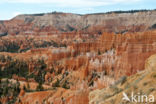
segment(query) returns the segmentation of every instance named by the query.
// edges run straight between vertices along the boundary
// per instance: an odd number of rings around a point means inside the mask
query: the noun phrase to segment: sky
[[[58,12],[75,13],[79,14],[98,13],[102,13],[112,11],[123,10],[150,9],[156,9],[156,0],[0,0],[0,20],[8,20],[20,14],[26,14],[43,13],[47,13],[56,11]]]

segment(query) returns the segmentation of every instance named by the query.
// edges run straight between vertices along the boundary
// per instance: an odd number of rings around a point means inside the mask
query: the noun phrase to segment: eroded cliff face
[[[56,34],[62,32],[74,32],[78,31],[82,33],[99,34],[103,32],[113,32],[117,33],[134,32],[145,31],[149,29],[152,29],[156,23],[156,11],[154,10],[152,11],[148,11],[129,13],[112,13],[90,14],[82,15],[66,13],[49,13],[45,14],[27,15],[20,15],[8,21],[4,21],[0,22],[0,34],[1,36],[9,34],[10,35],[31,35],[29,34],[38,35],[49,35]]]
[[[156,70],[155,66],[156,60],[156,55],[152,55],[148,60],[146,60],[145,66],[145,70],[137,73],[138,74],[133,75],[129,77],[123,77],[119,79],[116,83],[107,88],[99,90],[100,89],[96,90],[90,92],[89,97],[89,104],[97,104],[95,103],[102,104],[117,104],[124,103],[129,104],[134,103],[132,104],[145,103],[149,103],[153,104],[155,103],[156,93],[155,85],[156,81]],[[130,99],[129,101],[122,98],[124,97],[123,93],[125,93],[127,95],[128,99]],[[133,97],[132,93],[138,97],[135,97],[135,100],[131,99],[131,94]],[[146,97],[147,98],[142,97],[144,94]],[[138,98],[139,97],[141,98]]]
[[[0,55],[1,78],[7,78],[17,80],[19,81],[21,90],[19,94],[18,100],[16,100],[16,104],[22,102],[22,103],[35,104],[36,102],[41,103],[45,102],[50,103],[58,104],[62,103],[75,104],[88,104],[89,102],[88,96],[90,91],[103,88],[108,87],[124,76],[129,76],[134,74],[145,69],[144,67],[145,61],[149,56],[155,53],[156,49],[155,50],[156,30],[151,31],[130,33],[124,34],[104,33],[100,36],[94,39],[87,39],[92,37],[88,37],[86,40],[86,36],[80,35],[74,38],[71,38],[67,35],[59,37],[46,37],[40,36],[36,37],[28,36],[26,37],[22,36],[15,38],[11,36],[6,36],[1,39],[2,42],[7,40],[7,43],[18,43],[20,47],[25,45],[25,47],[30,47],[27,51],[20,53],[1,52]],[[50,44],[43,48],[37,48],[33,45],[38,41],[41,45],[49,42]],[[53,46],[52,42],[53,43],[58,43],[57,47]],[[69,39],[66,41],[62,42],[61,39]],[[64,43],[65,45],[60,46]]]

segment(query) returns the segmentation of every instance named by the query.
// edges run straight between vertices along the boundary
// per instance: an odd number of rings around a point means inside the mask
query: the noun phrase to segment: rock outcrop
[[[34,104],[37,102],[44,102],[46,97],[48,102],[52,102],[55,104],[59,104],[64,98],[69,103],[78,102],[75,104],[80,104],[84,101],[87,104],[89,100],[88,101],[89,92],[93,90],[105,88],[116,83],[117,79],[119,81],[121,76],[124,80],[124,76],[130,76],[139,72],[145,69],[144,65],[147,58],[151,55],[155,53],[155,48],[156,33],[154,29],[153,31],[131,33],[121,34],[107,33],[103,33],[99,38],[92,40],[85,39],[85,36],[80,38],[86,41],[75,42],[75,39],[71,39],[69,43],[64,43],[68,46],[60,47],[58,44],[58,47],[51,47],[51,45],[43,48],[33,48],[33,43],[40,42],[38,43],[43,44],[47,41],[55,40],[55,42],[60,44],[61,40],[57,37],[53,38],[54,37],[37,37],[27,36],[25,39],[23,35],[17,38],[13,38],[12,36],[3,37],[1,40],[3,41],[9,38],[14,40],[7,40],[7,43],[11,42],[14,43],[20,41],[19,45],[29,44],[31,43],[31,47],[28,51],[20,53],[16,53],[0,52],[0,59],[1,77],[7,77],[20,81],[21,86],[25,83],[29,83],[29,89],[25,88],[26,90],[24,95],[19,99],[25,102],[31,103],[33,102],[28,100],[30,96],[36,96]],[[48,93],[49,96],[44,96],[42,100],[40,97],[40,90],[44,92],[41,93]],[[58,93],[64,94],[62,95],[54,95]],[[68,38],[66,36],[61,38],[62,39]],[[34,84],[37,83],[42,83],[42,88],[40,84]],[[31,42],[26,39],[32,39]],[[24,84],[24,88],[28,84]],[[61,87],[61,92],[58,91]],[[22,41],[23,38],[26,41]],[[83,98],[84,100],[79,100]]]
[[[127,12],[120,13],[116,12],[109,13],[89,14],[84,15],[65,13],[50,13],[44,14],[24,15],[20,15],[8,21],[4,21],[0,23],[0,31],[1,35],[8,35],[6,34],[15,35],[21,34],[28,35],[32,34],[35,35],[49,35],[56,34],[62,32],[74,32],[78,31],[84,33],[96,34],[100,34],[103,32],[113,32],[117,33],[134,32],[144,31],[150,29],[152,29],[156,23],[156,11],[154,10],[150,10],[152,11],[147,11]]]
[[[118,104],[123,103],[130,104],[133,102],[134,104],[141,103],[148,103],[153,104],[155,103],[156,93],[155,84],[156,86],[156,55],[153,55],[146,61],[145,66],[145,70],[137,73],[138,74],[133,75],[129,77],[123,77],[114,84],[107,88],[103,89],[93,90],[95,91],[90,92],[89,97],[89,104]],[[130,101],[126,100],[123,100],[124,94],[124,93],[127,94],[127,97],[130,98]],[[136,101],[132,101],[131,96],[132,93],[138,97],[135,97]],[[142,97],[140,97],[144,95],[147,96],[146,98]],[[139,97],[141,98],[138,98]]]

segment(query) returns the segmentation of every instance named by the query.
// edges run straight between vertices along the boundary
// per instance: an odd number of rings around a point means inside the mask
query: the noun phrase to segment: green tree
[[[44,89],[42,85],[42,83],[39,83],[36,89],[38,91],[43,91]]]
[[[66,79],[62,86],[62,88],[69,89],[68,83]]]
[[[60,82],[58,78],[57,77],[57,81],[51,86],[56,87],[60,87],[59,83],[60,85]]]

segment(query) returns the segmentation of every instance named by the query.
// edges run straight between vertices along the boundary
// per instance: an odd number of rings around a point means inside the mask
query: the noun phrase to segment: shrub
[[[38,91],[43,91],[44,89],[42,85],[42,83],[39,83],[36,89]]]
[[[3,81],[1,81],[0,86],[0,97],[8,97],[13,96],[13,99],[10,100],[6,103],[9,104],[14,104],[18,95],[19,95],[20,91],[20,87],[19,82],[14,83],[10,82],[7,80]]]
[[[99,49],[98,51],[98,55],[101,55],[101,53]]]
[[[70,87],[69,88],[68,83],[66,79],[62,86],[62,88],[69,89]]]
[[[51,86],[56,87],[60,87],[60,82],[58,78],[57,81]]]

